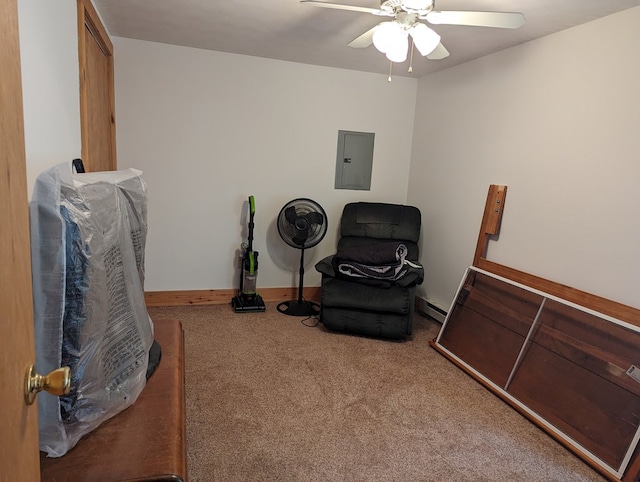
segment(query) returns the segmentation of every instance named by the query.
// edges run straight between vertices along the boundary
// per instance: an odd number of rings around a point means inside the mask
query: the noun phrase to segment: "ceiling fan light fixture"
[[[372,39],[373,43],[377,50],[385,54],[390,61],[397,62],[403,62],[407,59],[408,45],[408,32],[397,22],[391,21],[380,23],[373,34]]]
[[[416,23],[409,31],[409,33],[413,39],[415,45],[422,56],[426,56],[433,52],[440,42],[440,36],[435,31],[431,29],[423,23]]]
[[[393,62],[400,63],[406,61],[408,53],[408,36],[405,31],[405,34],[403,38],[398,38],[396,42],[390,50],[386,52],[387,59]]]
[[[382,53],[386,53],[392,48],[394,43],[401,33],[402,28],[396,21],[388,21],[387,22],[383,22],[378,25],[375,30],[372,37],[372,41],[376,49]]]

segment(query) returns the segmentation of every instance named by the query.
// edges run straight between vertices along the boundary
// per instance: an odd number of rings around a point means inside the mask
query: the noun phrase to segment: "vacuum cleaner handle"
[[[249,214],[248,237],[248,252],[252,252],[253,231],[254,225],[255,203],[254,196],[249,196]]]

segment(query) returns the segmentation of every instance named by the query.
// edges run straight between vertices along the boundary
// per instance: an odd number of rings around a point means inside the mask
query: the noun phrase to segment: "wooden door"
[[[26,406],[23,397],[24,379],[27,368],[35,362],[30,251],[22,95],[18,29],[17,0],[3,0],[0,4],[0,128],[0,219],[2,223],[0,230],[0,311],[2,318],[0,325],[0,403],[3,419],[0,434],[0,480],[40,481],[37,423],[37,405]]]
[[[86,171],[104,171],[116,169],[115,112],[114,78],[113,67],[113,46],[90,0],[78,0],[78,33],[79,49],[82,156]]]

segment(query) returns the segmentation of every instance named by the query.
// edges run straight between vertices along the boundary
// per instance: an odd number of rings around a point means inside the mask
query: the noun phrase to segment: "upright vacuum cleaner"
[[[253,251],[253,236],[255,205],[254,197],[250,195],[249,203],[248,243],[242,243],[241,247],[242,253],[242,266],[240,278],[240,287],[238,295],[233,298],[231,304],[236,312],[265,312],[265,305],[263,299],[256,291],[256,285],[258,266],[258,252]]]

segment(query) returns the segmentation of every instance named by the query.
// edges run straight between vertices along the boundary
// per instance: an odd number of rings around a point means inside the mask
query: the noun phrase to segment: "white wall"
[[[416,84],[409,79],[395,78],[390,85],[383,76],[168,46],[115,38],[119,166],[143,168],[150,190],[150,230],[147,258],[147,289],[219,289],[237,286],[232,260],[239,243],[246,238],[246,196],[254,194],[257,202],[255,247],[261,252],[259,286],[294,286],[298,254],[279,240],[272,221],[283,204],[294,197],[308,196],[322,203],[329,215],[331,232],[309,257],[305,285],[319,284],[312,263],[333,249],[341,206],[347,201],[363,199],[416,203],[423,211],[423,257],[427,278],[420,292],[447,308],[466,266],[471,262],[489,183],[509,185],[501,237],[491,242],[488,258],[637,307],[640,271],[638,206],[640,100],[637,87],[640,10],[636,8],[423,78],[419,81],[413,152],[409,154]],[[18,0],[29,193],[38,174],[48,167],[81,156],[76,0]],[[377,132],[372,192],[336,191],[332,189],[337,129]],[[282,187],[294,180],[297,186]]]
[[[356,200],[406,202],[417,80],[398,77],[388,84],[386,76],[278,61],[114,37],[118,162],[119,168],[134,167],[143,170],[149,193],[149,232],[146,253],[146,290],[237,289],[238,285],[235,261],[240,243],[246,240],[247,197],[255,195],[256,209],[254,249],[260,252],[258,288],[296,286],[300,252],[281,241],[274,223],[281,208],[293,198],[308,197],[322,204],[329,217],[329,232],[319,246],[306,251],[305,286],[318,286],[321,278],[312,266],[322,257],[335,251],[339,219],[344,203]],[[375,143],[371,191],[333,190],[338,130],[375,132]]]
[[[81,156],[81,132],[80,123],[77,6],[76,0],[18,0],[18,6],[23,95],[27,173],[27,188],[30,197],[37,174],[60,162],[69,162]]]
[[[420,293],[448,308],[465,268],[471,264],[489,183],[508,185],[506,204],[499,241],[490,241],[489,259],[633,306],[640,307],[640,82],[640,7],[620,13],[422,78],[419,83],[408,201],[419,206],[423,213],[423,262],[426,268],[426,281]]]

